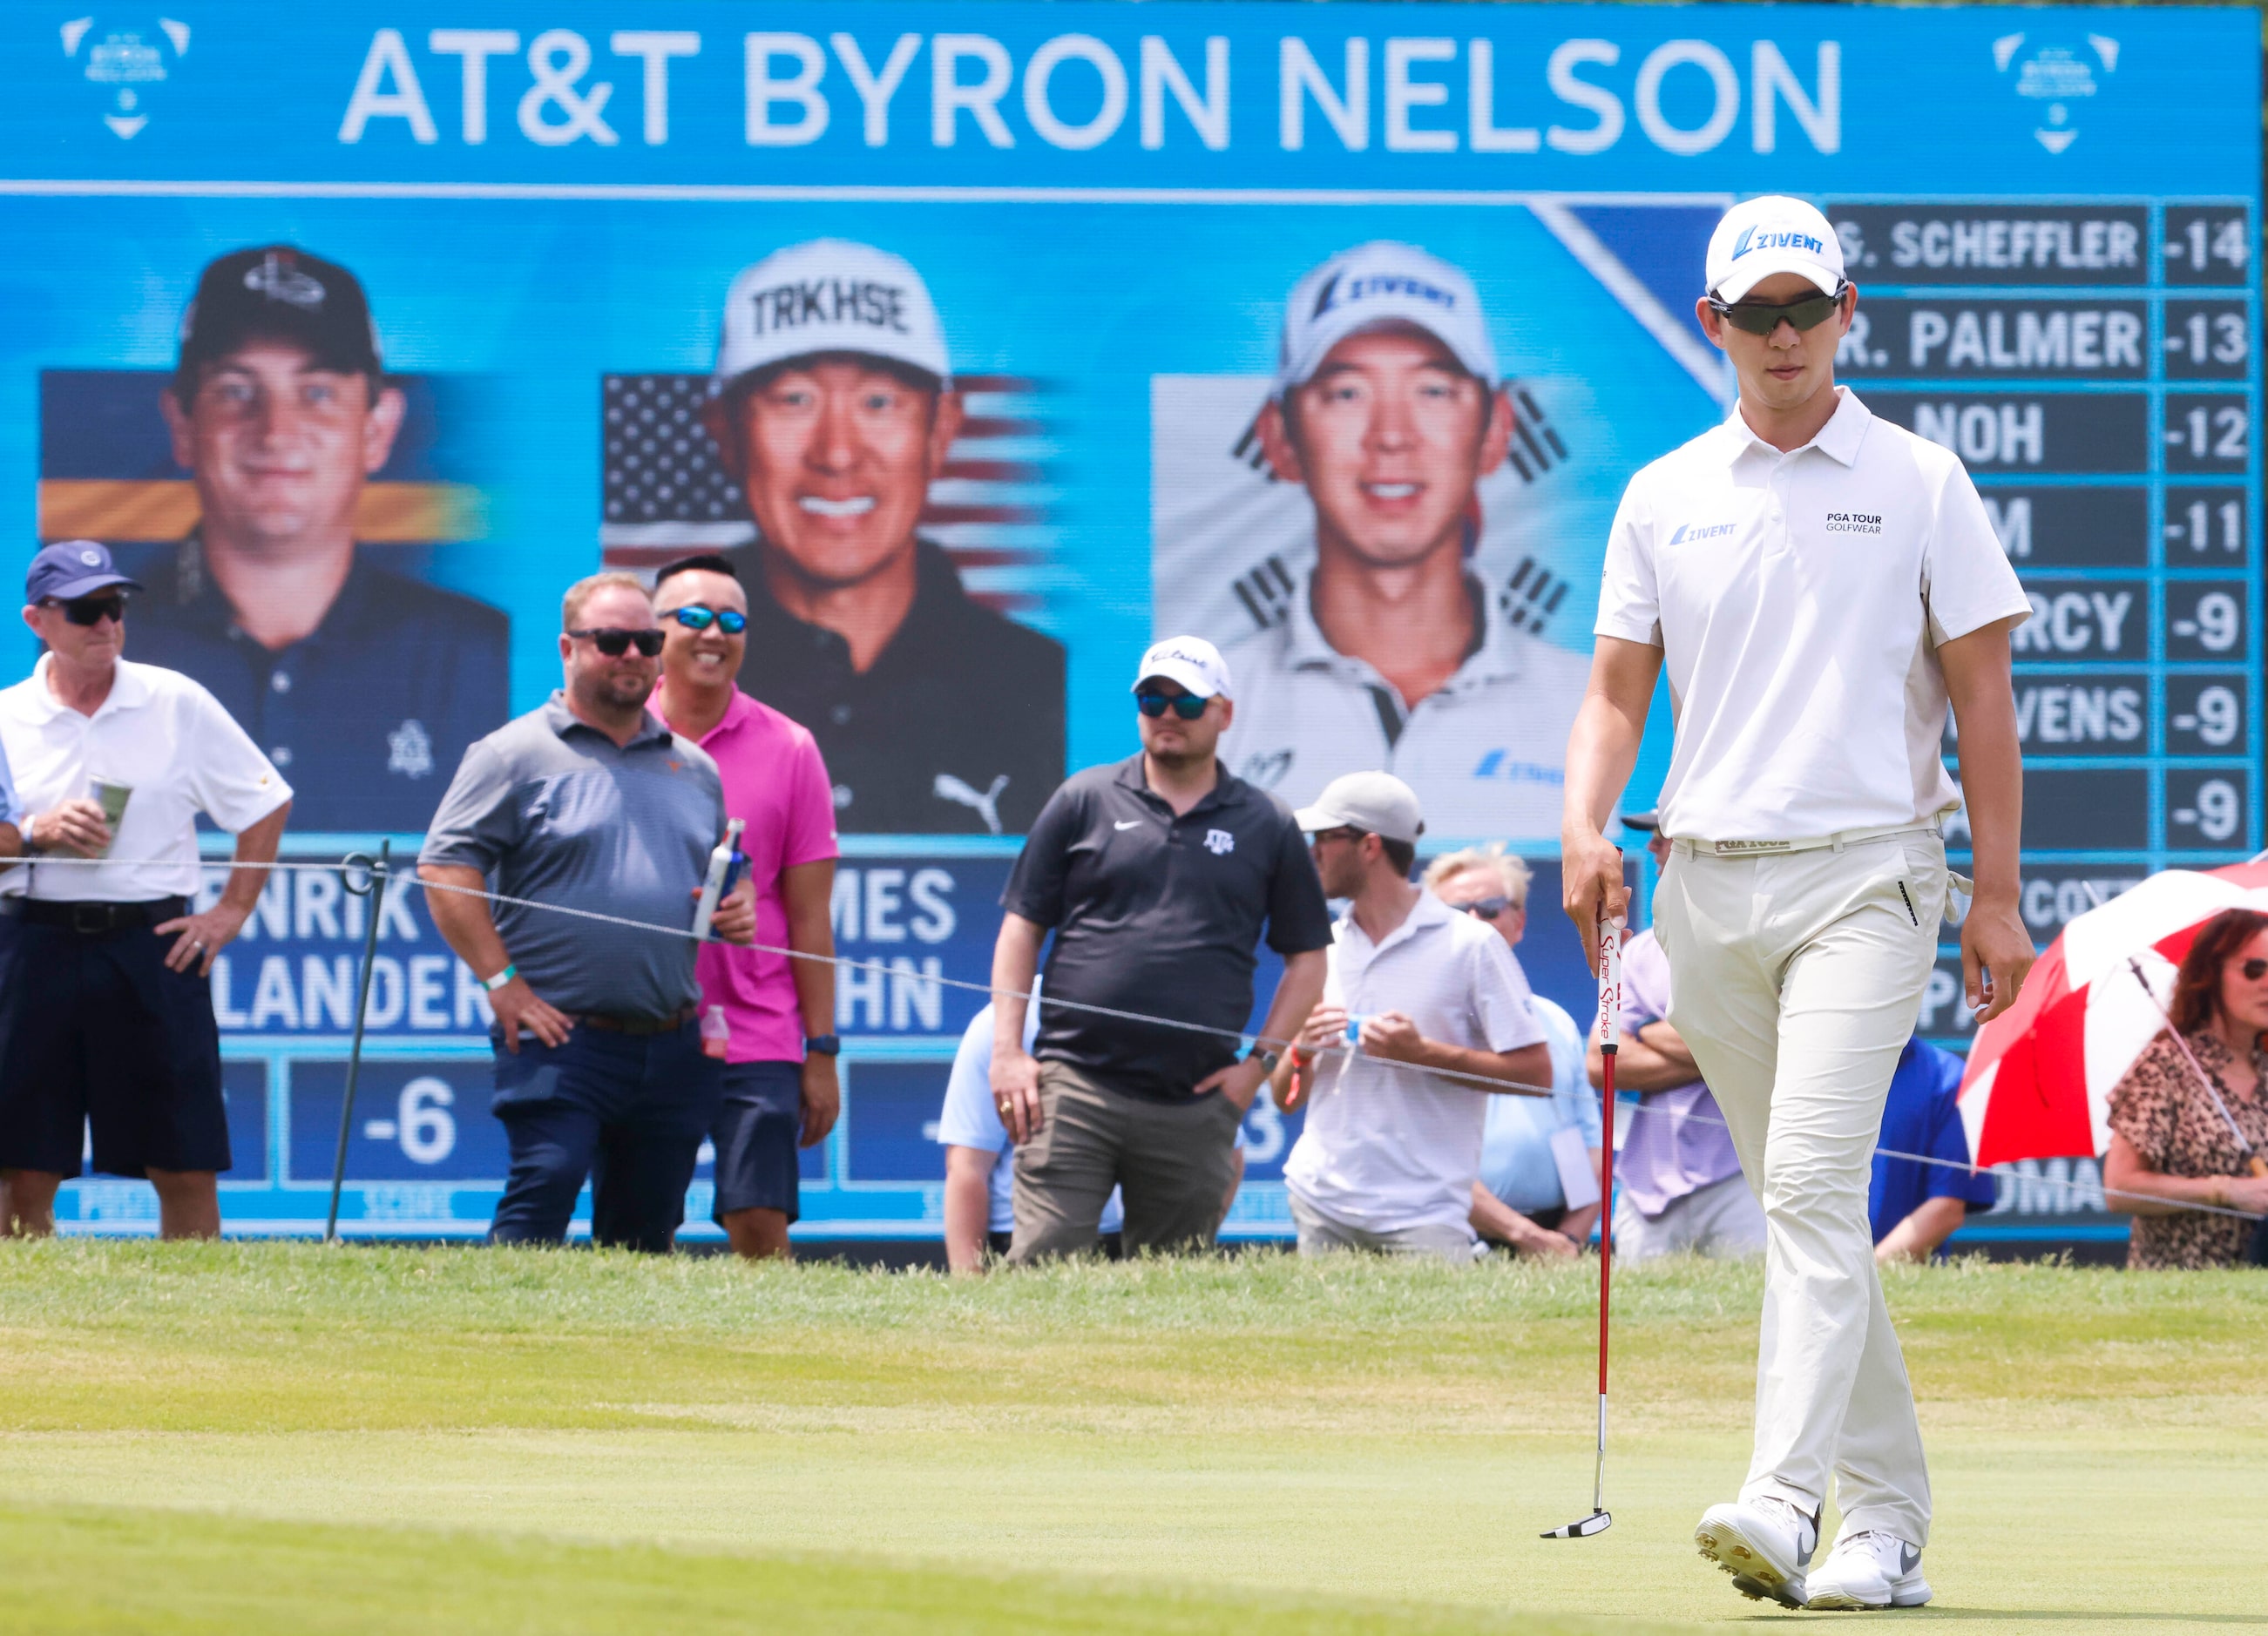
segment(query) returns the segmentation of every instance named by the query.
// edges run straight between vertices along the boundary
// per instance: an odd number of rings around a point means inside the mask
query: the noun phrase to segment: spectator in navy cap
[[[408,407],[403,391],[382,374],[378,339],[363,288],[348,269],[285,245],[231,252],[206,267],[181,326],[178,368],[161,400],[176,459],[195,481],[201,518],[137,606],[136,652],[202,682],[299,789],[298,822],[314,831],[423,830],[447,775],[471,742],[497,725],[508,710],[507,620],[497,609],[375,565],[363,545],[366,484],[392,458]]]
[[[40,551],[27,576],[24,620],[48,649],[28,679],[0,693],[0,741],[22,798],[8,797],[27,866],[0,877],[0,1182],[7,1189],[7,1230],[36,1235],[53,1230],[53,1200],[63,1179],[77,1175],[89,1136],[95,1170],[149,1179],[156,1188],[165,1236],[211,1236],[220,1229],[216,1174],[231,1167],[217,1032],[208,980],[216,956],[239,934],[266,883],[291,807],[291,789],[208,691],[185,675],[122,659],[129,597],[139,590],[97,542],[74,539]],[[195,823],[200,813],[238,837],[226,887],[204,908]],[[0,855],[18,850],[13,828],[0,835]]]

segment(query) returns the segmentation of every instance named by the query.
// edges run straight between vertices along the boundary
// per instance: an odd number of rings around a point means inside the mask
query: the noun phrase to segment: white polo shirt
[[[1283,1171],[1288,1189],[1326,1217],[1366,1231],[1388,1232],[1420,1226],[1469,1226],[1472,1185],[1478,1173],[1489,1092],[1469,1082],[1342,1052],[1319,1057],[1304,1127]],[[1428,1040],[1501,1053],[1546,1040],[1546,1031],[1529,1007],[1529,986],[1508,947],[1493,929],[1425,891],[1402,925],[1375,944],[1347,913],[1335,926],[1323,1000],[1360,1017],[1400,1010]]]
[[[1940,749],[1949,699],[1936,648],[1996,620],[2028,616],[2031,609],[1965,470],[1953,453],[1875,416],[1845,386],[1833,418],[1808,444],[1784,454],[1756,436],[1739,414],[1640,471],[1627,488],[1609,541],[1595,633],[1662,649],[1677,723],[1674,754],[1660,801],[1664,833],[1702,840],[1800,840],[1859,829],[1927,822],[1960,804]]]
[[[1426,816],[1429,840],[1556,837],[1561,821],[1565,747],[1588,678],[1589,660],[1511,627],[1486,592],[1475,586],[1483,621],[1479,644],[1442,687],[1410,707],[1375,666],[1332,649],[1313,617],[1312,576],[1297,589],[1285,622],[1235,642],[1226,652],[1234,686],[1234,719],[1222,744],[1222,759],[1232,771],[1298,806],[1312,802],[1329,781],[1345,773],[1385,769],[1412,786]]]
[[[195,820],[201,811],[225,832],[240,833],[291,799],[291,789],[251,739],[203,686],[175,671],[121,660],[109,694],[91,717],[57,702],[47,684],[51,657],[43,655],[28,679],[0,692],[0,736],[25,813],[45,813],[66,799],[88,796],[91,777],[131,788],[107,862],[33,862],[0,876],[0,895],[85,901],[144,901],[197,892],[200,875]]]

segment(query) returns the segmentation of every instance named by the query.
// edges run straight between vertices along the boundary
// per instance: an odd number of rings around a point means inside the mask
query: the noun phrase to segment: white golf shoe
[[[1695,1540],[1702,1556],[1732,1575],[1734,1588],[1751,1599],[1770,1599],[1797,1610],[1807,1606],[1806,1572],[1818,1541],[1816,1518],[1783,1499],[1771,1496],[1710,1507],[1696,1530]]]
[[[1920,1550],[1884,1530],[1863,1530],[1837,1541],[1825,1563],[1808,1578],[1806,1607],[1812,1610],[1876,1610],[1921,1606],[1932,1600],[1933,1591],[1919,1571]]]

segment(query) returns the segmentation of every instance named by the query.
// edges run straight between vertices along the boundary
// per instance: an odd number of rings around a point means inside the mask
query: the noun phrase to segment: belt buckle
[[[71,905],[70,928],[80,935],[95,935],[112,930],[115,923],[114,911],[109,905],[80,902]]]

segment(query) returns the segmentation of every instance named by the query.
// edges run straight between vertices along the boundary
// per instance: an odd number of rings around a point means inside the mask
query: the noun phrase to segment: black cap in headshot
[[[305,346],[318,367],[377,377],[381,371],[376,334],[364,290],[353,274],[342,267],[286,245],[234,251],[207,265],[180,327],[177,388],[194,389],[196,366],[229,355],[252,341],[284,341]]]

